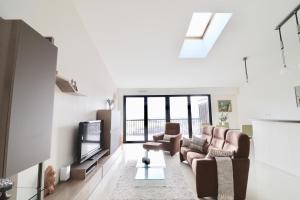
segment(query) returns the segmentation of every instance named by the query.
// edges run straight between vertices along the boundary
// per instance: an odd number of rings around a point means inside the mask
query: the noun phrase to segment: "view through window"
[[[153,140],[153,135],[164,132],[166,122],[173,122],[180,123],[181,133],[186,137],[190,137],[194,134],[200,134],[201,124],[211,124],[210,95],[162,95],[160,96],[124,96],[124,109],[125,115],[124,119],[125,127],[124,134],[125,142],[144,142]]]

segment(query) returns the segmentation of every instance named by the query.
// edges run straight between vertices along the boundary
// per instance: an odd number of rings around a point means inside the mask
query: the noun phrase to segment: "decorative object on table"
[[[245,70],[246,82],[246,84],[249,83],[249,78],[248,74],[247,61],[248,57],[245,57],[243,58]]]
[[[44,185],[45,189],[44,196],[48,196],[48,195],[53,193],[55,189],[55,173],[56,175],[54,168],[52,166],[48,166],[45,171],[45,176]]]
[[[142,161],[145,165],[149,165],[150,163],[150,158],[146,157],[144,157],[143,156]]]
[[[228,117],[228,113],[226,112],[222,112],[219,118],[220,122],[220,126],[227,126],[225,125],[229,123],[227,123]]]
[[[8,194],[7,195],[7,191],[12,189],[13,185],[13,182],[11,180],[7,179],[0,179],[0,200],[6,200],[10,198],[12,196]]]
[[[295,89],[296,103],[297,107],[300,107],[300,86],[296,86]]]
[[[114,106],[114,100],[109,98],[106,100],[108,107],[108,109],[112,110]]]
[[[148,156],[149,150],[147,150],[145,151],[145,155],[142,159],[142,161],[145,165],[149,165],[150,163],[150,158]]]
[[[276,27],[275,30],[278,30],[279,34],[281,49],[283,63],[283,67],[282,72],[286,71],[287,69],[286,61],[285,56],[285,50],[282,36],[281,29],[284,24],[291,18],[294,16],[296,17],[297,32],[299,43],[300,41],[300,27],[298,18],[297,13],[300,9],[300,4],[288,14]]]
[[[218,111],[221,112],[232,112],[232,107],[231,100],[218,100]]]

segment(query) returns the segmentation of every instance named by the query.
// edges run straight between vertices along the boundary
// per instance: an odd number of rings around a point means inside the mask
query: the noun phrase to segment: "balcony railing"
[[[133,137],[139,136],[144,137],[144,120],[142,119],[135,119],[133,120],[126,120],[126,137],[135,136]],[[149,119],[148,122],[148,135],[151,135],[164,132],[166,120],[164,119]],[[171,122],[180,123],[180,127],[182,135],[187,135],[189,134],[188,123],[188,119],[171,119]],[[193,117],[192,122],[193,133],[199,133],[200,131],[200,126],[202,122],[201,122],[200,118],[194,118]]]

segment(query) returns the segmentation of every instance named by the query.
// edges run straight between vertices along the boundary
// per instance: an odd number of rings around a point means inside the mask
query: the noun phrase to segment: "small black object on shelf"
[[[145,165],[149,165],[150,163],[150,159],[148,157],[144,157],[143,156],[142,161]]]
[[[0,194],[1,192],[0,200],[6,200],[10,198],[12,196],[8,194],[7,195],[7,191],[12,189],[13,185],[13,182],[11,180],[7,179],[0,179]]]

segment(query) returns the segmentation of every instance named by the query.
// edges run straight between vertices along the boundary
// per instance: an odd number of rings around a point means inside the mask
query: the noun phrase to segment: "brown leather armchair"
[[[169,151],[171,155],[172,156],[179,152],[180,148],[180,142],[182,135],[181,133],[180,135],[180,124],[178,123],[166,123],[165,130],[165,132],[163,133],[154,135],[153,138],[154,142],[158,142],[163,144],[162,148],[163,148],[164,151]],[[171,140],[164,140],[164,136],[165,134],[169,135],[173,135],[174,136],[169,139]]]

